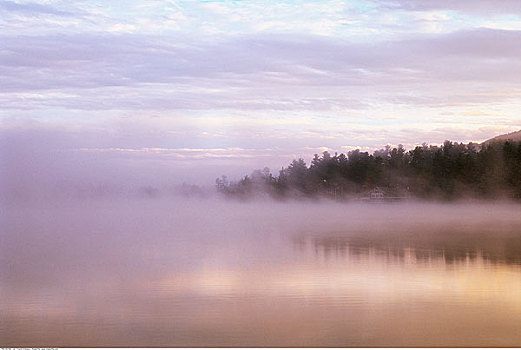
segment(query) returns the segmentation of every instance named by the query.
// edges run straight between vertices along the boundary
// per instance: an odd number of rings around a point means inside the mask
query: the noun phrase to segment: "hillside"
[[[517,141],[521,141],[521,130],[514,132],[497,136],[483,142],[482,145],[488,145],[489,143],[498,142],[503,142],[508,140]]]

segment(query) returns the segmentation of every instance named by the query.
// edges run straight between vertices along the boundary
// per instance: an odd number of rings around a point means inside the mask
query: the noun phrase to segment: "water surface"
[[[336,203],[233,203],[217,201],[166,200],[44,202],[3,208],[0,220],[0,338],[2,346],[55,346],[59,347],[98,346],[460,346],[521,346],[521,206],[511,204],[412,204],[365,206]]]

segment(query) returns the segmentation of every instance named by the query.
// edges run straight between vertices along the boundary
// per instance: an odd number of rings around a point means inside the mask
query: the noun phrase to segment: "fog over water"
[[[276,174],[278,168],[291,160],[267,161],[254,155],[244,159],[239,156],[227,158],[226,154],[206,154],[209,150],[197,150],[172,147],[163,149],[159,146],[171,138],[162,139],[160,143],[148,136],[152,131],[142,132],[139,126],[125,127],[98,125],[86,130],[62,130],[56,126],[36,122],[32,124],[19,122],[10,128],[8,122],[0,128],[0,204],[13,201],[41,199],[53,200],[57,198],[78,197],[90,197],[131,195],[148,186],[167,192],[172,188],[183,183],[214,187],[216,178],[224,174],[237,179],[254,169],[270,166]]]
[[[329,202],[226,201],[216,198],[75,199],[16,203],[2,206],[0,242],[0,291],[3,301],[0,306],[0,338],[5,346],[382,346],[519,346],[521,342],[521,217],[519,204],[439,204],[413,203],[369,205]]]

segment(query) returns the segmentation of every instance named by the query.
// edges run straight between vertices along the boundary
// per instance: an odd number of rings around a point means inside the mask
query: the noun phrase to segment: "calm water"
[[[3,207],[0,218],[0,345],[5,346],[296,346],[521,346],[521,207],[517,205],[371,205],[270,203],[226,203],[212,200],[204,201],[137,200],[116,202],[102,201],[35,204]]]

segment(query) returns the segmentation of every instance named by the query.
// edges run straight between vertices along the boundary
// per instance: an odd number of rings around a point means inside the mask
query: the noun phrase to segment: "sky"
[[[24,187],[45,173],[50,178],[121,182],[210,183],[223,173],[235,179],[267,165],[276,176],[279,168],[300,157],[309,162],[313,154],[327,150],[341,153],[357,148],[368,151],[401,143],[408,149],[423,143],[439,144],[446,140],[462,142],[480,142],[497,135],[521,129],[521,1],[517,0],[446,0],[212,1],[129,0],[99,1],[50,0],[40,1],[0,1],[0,155],[4,176]]]

